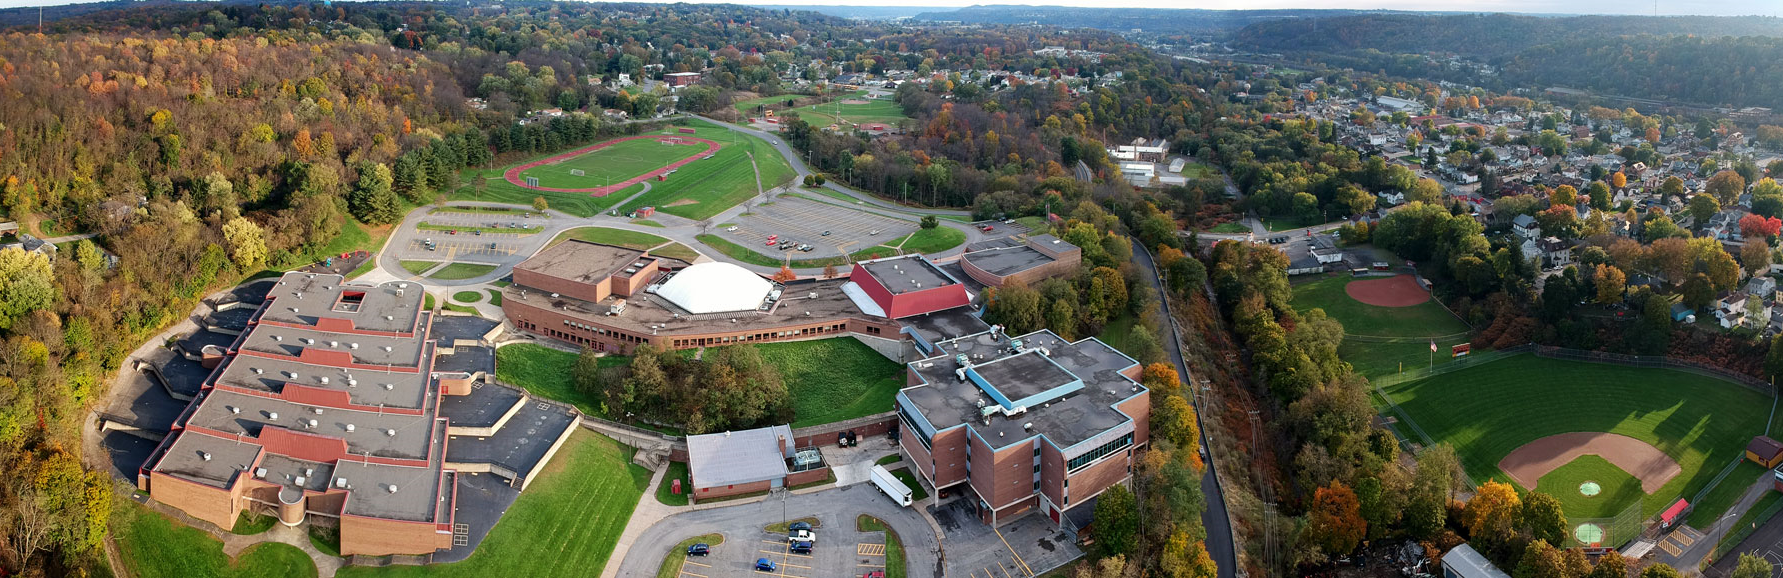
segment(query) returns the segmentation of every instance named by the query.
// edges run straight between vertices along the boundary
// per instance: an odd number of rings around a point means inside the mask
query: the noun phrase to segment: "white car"
[[[788,542],[807,542],[816,543],[816,535],[810,530],[795,530],[788,533]]]
[[[739,228],[739,227],[732,225],[734,226],[727,227],[726,230],[728,232],[736,232]]]

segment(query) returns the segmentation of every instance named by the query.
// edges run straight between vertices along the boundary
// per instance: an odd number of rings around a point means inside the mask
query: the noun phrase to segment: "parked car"
[[[778,240],[780,236],[776,234],[772,234],[767,237],[767,239],[772,240]]]
[[[816,539],[815,533],[809,530],[793,530],[789,532],[788,539],[788,543],[805,542],[815,543]]]
[[[688,547],[686,554],[688,556],[707,556],[710,552],[710,545],[703,543],[696,543]]]
[[[881,570],[875,570],[864,573],[861,578],[885,578],[885,572]]]
[[[773,239],[768,239],[765,243],[766,246],[775,246],[777,243],[777,241]]]
[[[810,554],[814,548],[814,543],[810,542],[794,542],[789,549],[790,553],[797,554]]]
[[[825,230],[820,234],[823,236],[829,236],[833,233],[829,230]]]
[[[879,234],[881,232],[878,230],[872,230],[867,233],[871,236],[875,236]]]
[[[497,243],[493,243],[493,242],[489,244],[488,248],[492,250],[497,249]]]
[[[766,558],[758,558],[753,568],[758,571],[772,572],[777,571],[777,564],[774,562]]]
[[[980,231],[987,233],[994,231],[994,226],[986,224],[980,227]]]
[[[733,225],[726,228],[727,233],[728,232],[735,232],[740,228],[738,227]]]
[[[814,250],[814,246],[808,245],[802,245],[798,250],[805,252],[810,252]]]
[[[797,531],[809,531],[813,529],[813,526],[807,522],[799,521],[797,522],[792,522],[788,527],[788,532]]]

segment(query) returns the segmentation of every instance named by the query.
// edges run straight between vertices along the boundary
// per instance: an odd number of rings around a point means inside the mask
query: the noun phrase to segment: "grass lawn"
[[[555,163],[537,166],[520,173],[521,178],[537,177],[541,187],[578,189],[598,187],[632,178],[690,156],[702,154],[706,147],[703,143],[668,145],[653,139],[634,139],[616,142],[606,147]],[[572,175],[571,170],[585,171],[583,176]]]
[[[1324,222],[1315,222],[1319,220],[1317,218],[1312,221],[1304,221],[1295,216],[1274,216],[1263,218],[1263,222],[1268,231],[1275,232],[1314,226],[1325,224]]]
[[[903,368],[853,338],[838,337],[811,341],[755,344],[763,359],[778,370],[789,390],[794,408],[794,428],[830,423],[890,411],[897,391],[904,385]]]
[[[429,276],[429,278],[440,280],[458,280],[469,279],[485,275],[494,271],[498,267],[495,265],[472,263],[452,263]]]
[[[420,274],[440,264],[440,262],[432,261],[406,260],[400,261],[400,265],[406,270],[413,274]]]
[[[895,453],[883,457],[875,461],[875,465],[884,465],[894,463],[902,460],[902,454]]]
[[[1568,519],[1612,517],[1643,498],[1644,494],[1639,480],[1601,457],[1594,455],[1584,455],[1550,472],[1539,480],[1535,489],[1556,497]],[[1594,496],[1586,496],[1581,493],[1581,485],[1585,482],[1596,482],[1600,487],[1601,492]]]
[[[249,548],[232,562],[223,552],[223,543],[204,531],[179,523],[134,502],[126,494],[115,497],[110,527],[129,575],[141,578],[179,577],[214,578],[313,578],[319,574],[308,555],[299,549],[285,544],[267,543]]]
[[[1470,342],[1471,334],[1459,337],[1435,340],[1439,350],[1432,355],[1428,341],[1418,341],[1391,343],[1367,342],[1351,339],[1343,340],[1338,349],[1339,358],[1350,363],[1359,374],[1370,378],[1437,365],[1443,365],[1453,361],[1451,346]],[[1472,353],[1476,355],[1485,351],[1483,347],[1475,346]]]
[[[450,213],[467,214],[493,214],[513,216],[538,216],[544,214],[539,212],[528,209],[509,207],[467,206],[453,206],[449,205],[428,211],[432,214]]]
[[[935,253],[955,248],[964,243],[966,239],[965,233],[954,228],[938,226],[932,229],[919,229],[906,238],[903,242],[901,248],[905,253]]]
[[[734,259],[750,264],[775,267],[787,264],[795,268],[811,268],[832,265],[841,267],[855,261],[897,255],[897,250],[884,246],[877,246],[857,251],[848,257],[839,256],[835,257],[808,259],[797,259],[787,262],[782,259],[761,254],[716,235],[708,234],[700,234],[695,238],[710,248]]]
[[[1687,523],[1700,529],[1705,529],[1737,501],[1765,469],[1761,466],[1750,461],[1743,460],[1726,478],[1698,502],[1687,519]],[[1706,464],[1717,471],[1726,465],[1726,462]]]
[[[691,490],[691,483],[688,463],[671,461],[663,478],[656,488],[655,494],[656,498],[660,503],[671,506],[684,506],[689,503],[688,494]],[[682,480],[682,493],[678,494],[673,493],[672,484],[674,480]]]
[[[311,544],[319,551],[327,555],[338,556],[340,551],[338,529],[324,527],[312,524],[308,529],[307,533]]]
[[[341,570],[340,577],[381,576],[444,578],[460,577],[481,578],[514,574],[514,569],[525,568],[525,575],[536,578],[597,576],[612,555],[616,542],[648,484],[651,472],[630,462],[632,450],[607,437],[580,430],[571,437],[531,485],[508,510],[474,554],[463,562],[431,566],[351,567]]]
[[[1144,327],[1137,324],[1138,318],[1131,313],[1123,312],[1120,316],[1110,319],[1104,327],[1098,338],[1117,350],[1130,355],[1129,349],[1134,327]]]
[[[505,203],[525,206],[529,209],[514,208],[514,210],[529,210],[535,198],[545,197],[549,208],[579,217],[591,217],[608,209],[622,200],[642,190],[644,186],[641,182],[603,197],[595,197],[585,193],[567,193],[529,189],[506,182],[501,176],[507,167],[496,169],[484,169],[480,172],[487,178],[484,189],[480,192],[475,187],[474,180],[479,171],[466,169],[459,179],[462,185],[448,196],[448,201],[480,201]],[[552,156],[563,151],[557,151],[514,162],[510,166],[527,163],[536,158]]]
[[[563,231],[547,245],[555,245],[565,240],[574,239],[624,247],[637,250],[643,250],[669,242],[665,238],[646,233],[603,227],[583,227]]]
[[[502,347],[497,350],[497,378],[506,383],[520,387],[535,395],[575,406],[585,414],[600,417],[605,415],[599,397],[583,394],[574,385],[573,370],[578,354],[529,343],[523,343]],[[601,357],[600,365],[604,367],[621,365],[629,362],[629,357],[611,356]]]
[[[696,260],[700,255],[697,251],[682,244],[678,243],[672,243],[650,251],[654,255],[683,260],[689,262]]]
[[[635,219],[629,222],[636,225],[662,228],[666,226],[654,220],[646,219]]]
[[[1236,222],[1225,222],[1207,230],[1207,232],[1218,233],[1230,233],[1241,234],[1251,232],[1251,228]]]
[[[723,543],[724,537],[720,534],[708,534],[686,539],[669,552],[658,571],[657,578],[676,578],[681,575],[688,548],[695,544],[703,543],[714,548]]]
[[[891,474],[898,479],[907,487],[912,490],[912,500],[918,502],[927,498],[928,494],[912,472],[907,468],[899,468],[895,470],[891,470]]]
[[[701,159],[681,167],[665,181],[651,182],[652,190],[619,208],[619,213],[624,214],[646,206],[654,206],[660,211],[694,220],[707,219],[768,189],[790,181],[795,173],[784,157],[774,148],[760,139],[703,121],[695,120],[686,125],[695,130],[695,136],[721,143],[723,147],[709,159]],[[757,166],[760,171],[760,189],[757,188]]]
[[[1454,445],[1468,473],[1476,481],[1502,475],[1496,464],[1507,454],[1536,439],[1565,432],[1605,432],[1626,435],[1655,445],[1679,463],[1683,472],[1654,494],[1643,497],[1643,512],[1653,514],[1681,496],[1691,497],[1743,450],[1750,437],[1762,433],[1771,406],[1761,393],[1730,383],[1683,372],[1547,359],[1525,354],[1464,370],[1388,387],[1385,391],[1434,439]],[[1710,505],[1698,508],[1712,517],[1721,514]]]
[[[838,96],[834,101],[789,109],[789,112],[796,112],[815,127],[843,121],[854,123],[882,123],[894,125],[901,120],[907,119],[900,105],[890,98],[870,99],[865,91],[858,91],[850,94]],[[849,104],[840,101],[853,99],[866,100],[866,104]]]
[[[477,232],[495,234],[506,234],[529,235],[541,232],[540,228],[520,227],[485,227],[450,225],[445,225],[422,222],[417,225],[417,230],[452,231],[461,231],[466,233]]]
[[[483,293],[476,291],[460,291],[453,294],[452,300],[463,303],[475,303],[481,300]]]
[[[1052,228],[1045,218],[1038,216],[1025,216],[1014,219],[1017,223],[1029,229],[1032,234],[1039,234],[1047,232]]]
[[[463,305],[459,305],[451,303],[447,303],[442,306],[443,310],[475,316],[481,316],[477,309],[471,306]]]
[[[791,523],[805,522],[810,525],[813,529],[822,529],[822,522],[816,518],[809,517],[803,518],[796,518],[783,522],[770,524],[764,527],[764,531],[771,533],[787,533]]]
[[[1321,307],[1327,314],[1343,323],[1346,334],[1401,337],[1419,337],[1449,335],[1465,332],[1470,328],[1433,300],[1410,307],[1382,307],[1366,304],[1349,297],[1344,287],[1354,279],[1347,274],[1337,274],[1322,280],[1293,287],[1293,305],[1302,312]],[[1428,351],[1428,342],[1422,345]]]
[[[905,553],[898,535],[895,531],[878,519],[862,514],[857,519],[857,530],[864,532],[883,531],[885,535],[886,554],[884,560],[885,564],[884,569],[886,578],[904,578],[906,574]]]
[[[797,94],[782,94],[784,95],[764,96],[736,101],[732,105],[739,113],[745,116],[751,116],[755,114],[756,107],[763,106],[773,109],[785,108],[788,102],[800,98],[804,98],[809,95]]]
[[[489,289],[487,291],[489,298],[491,304],[500,307],[503,302],[502,291],[495,289]]]
[[[243,511],[230,531],[235,534],[242,535],[255,535],[271,529],[278,521],[276,517],[268,515],[256,515],[249,512]]]
[[[430,293],[426,293],[428,294],[424,294],[424,310],[429,311],[434,310],[435,301],[434,300],[434,296]]]

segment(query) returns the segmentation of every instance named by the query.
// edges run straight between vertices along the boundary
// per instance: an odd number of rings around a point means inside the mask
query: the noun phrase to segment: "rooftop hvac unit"
[[[1023,424],[1023,429],[1028,431],[1032,431],[1033,426],[1032,422],[1027,422]]]
[[[317,407],[316,408],[312,408],[313,413],[319,415],[323,414],[323,408]]]
[[[332,340],[328,342],[328,346],[331,348],[338,348],[339,346],[339,342],[337,341],[332,341]]]
[[[267,468],[263,467],[254,469],[254,479],[264,479],[268,472]]]
[[[793,460],[795,466],[803,467],[811,464],[820,463],[822,459],[819,451],[815,450],[801,450],[796,453]]]
[[[355,424],[349,424],[345,424],[345,430],[348,432],[355,432],[356,428]]]
[[[346,380],[346,384],[350,387],[356,387],[357,383],[356,379],[350,378]]]
[[[809,294],[808,292],[808,299],[815,299],[818,297],[818,293],[814,292],[810,292]]]
[[[297,476],[293,481],[295,485],[300,486],[304,485],[308,479],[304,476]]]
[[[550,294],[550,297],[554,299],[559,298],[559,294],[554,292]]]
[[[397,289],[395,293],[398,297],[404,296],[404,290],[402,289]]]
[[[339,477],[335,479],[335,487],[338,488],[344,489],[348,487],[347,483],[347,479],[343,477]]]
[[[407,283],[400,282],[395,285],[400,289],[401,288],[405,288],[407,287]]]

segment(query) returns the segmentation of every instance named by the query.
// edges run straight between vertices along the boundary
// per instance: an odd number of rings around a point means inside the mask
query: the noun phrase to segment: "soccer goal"
[[[572,176],[580,177],[585,176],[585,171],[581,169],[572,169],[569,171]]]

